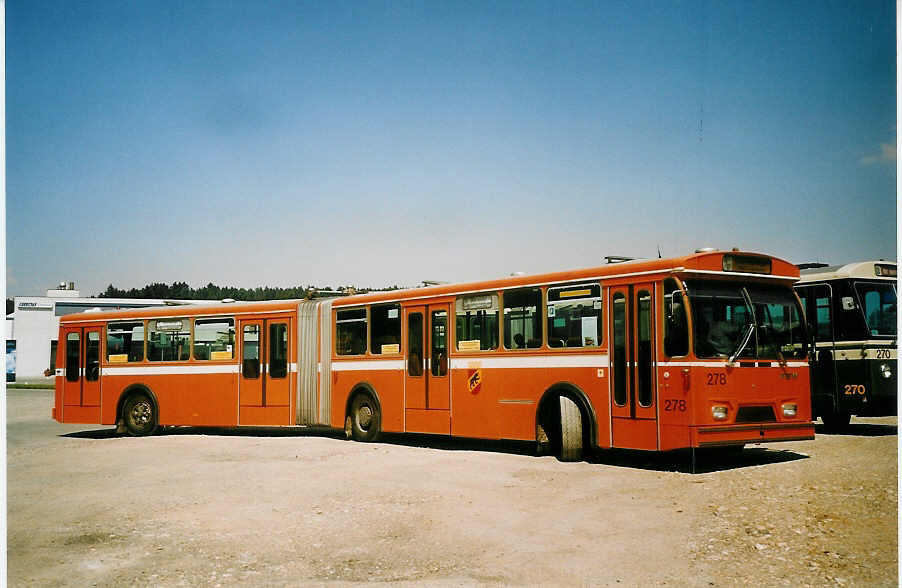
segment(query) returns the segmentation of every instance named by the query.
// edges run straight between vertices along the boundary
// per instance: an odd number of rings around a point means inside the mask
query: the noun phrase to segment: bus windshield
[[[896,291],[894,285],[889,283],[879,283],[855,282],[855,288],[861,303],[868,330],[871,336],[896,336],[897,331],[896,320]]]
[[[806,354],[804,323],[797,300],[790,288],[785,287],[705,281],[687,281],[686,286],[689,294],[693,319],[694,346],[696,355],[701,358],[712,358],[729,357],[765,359],[800,358]]]

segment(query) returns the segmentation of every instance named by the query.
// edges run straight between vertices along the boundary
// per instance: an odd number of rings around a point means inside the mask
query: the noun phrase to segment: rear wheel
[[[124,406],[123,413],[123,418],[128,434],[134,436],[144,436],[152,434],[157,429],[157,420],[156,407],[149,397],[143,394],[137,394],[129,397]]]
[[[561,461],[577,461],[582,458],[583,448],[582,418],[579,408],[575,402],[569,398],[563,396],[559,397],[560,413],[561,434],[560,457]]]
[[[379,436],[381,429],[381,418],[378,406],[369,394],[361,393],[355,396],[351,404],[349,415],[347,417],[350,421],[350,432],[353,439],[358,441],[369,442],[375,441]],[[346,433],[348,429],[348,423],[346,419]]]
[[[850,422],[851,414],[839,411],[831,411],[820,416],[824,424],[825,430],[832,432],[840,432],[847,428]]]

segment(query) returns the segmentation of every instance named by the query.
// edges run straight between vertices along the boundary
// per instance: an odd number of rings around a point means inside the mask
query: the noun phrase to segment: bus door
[[[405,431],[450,434],[450,379],[448,373],[448,328],[449,304],[412,306],[404,308],[404,323],[406,332],[405,355]]]
[[[290,319],[286,318],[276,319],[248,319],[239,321],[241,369],[239,388],[239,423],[246,425],[287,424],[288,413],[281,409],[289,407],[290,392],[289,361]],[[275,411],[259,410],[275,407],[279,409]]]
[[[657,402],[655,326],[654,314],[656,306],[654,285],[650,283],[611,288],[609,300],[611,300],[610,323],[612,345],[610,357],[611,383],[612,447],[654,450],[658,449],[657,418]]]
[[[63,405],[75,407],[100,407],[100,349],[101,327],[85,327],[66,329],[64,333],[65,341],[65,359],[63,391]]]
[[[815,392],[814,401],[818,408],[824,409],[817,413],[822,414],[823,410],[834,411],[834,401],[838,409],[842,398],[837,395],[837,378],[835,358],[835,345],[833,325],[833,305],[832,288],[826,284],[818,284],[805,290],[806,299],[810,295],[811,301],[806,300],[809,323],[815,334],[815,347],[813,354],[812,387]]]

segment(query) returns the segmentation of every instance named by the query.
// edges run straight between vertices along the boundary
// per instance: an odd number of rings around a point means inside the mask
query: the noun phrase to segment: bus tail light
[[[715,420],[726,420],[728,413],[728,407],[721,405],[716,405],[712,407],[712,415]]]
[[[793,403],[783,403],[782,406],[782,412],[784,417],[796,417],[798,410],[797,404]]]
[[[892,369],[889,365],[885,363],[881,363],[879,367],[882,375],[886,379],[890,379],[892,376]]]

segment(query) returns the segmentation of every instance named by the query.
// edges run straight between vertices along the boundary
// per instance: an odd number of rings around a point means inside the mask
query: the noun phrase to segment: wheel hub
[[[364,430],[368,429],[372,421],[373,414],[372,409],[368,406],[364,405],[359,408],[357,414],[357,421],[360,428]]]
[[[145,425],[149,422],[152,413],[150,405],[145,402],[140,402],[133,407],[131,415],[134,423],[138,425]]]

